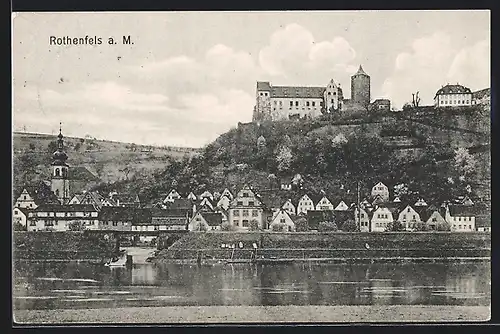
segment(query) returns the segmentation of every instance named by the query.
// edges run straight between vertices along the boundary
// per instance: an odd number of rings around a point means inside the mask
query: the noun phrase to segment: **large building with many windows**
[[[258,81],[256,89],[256,104],[254,109],[253,118],[254,122],[270,120],[275,121],[293,119],[310,119],[315,118],[323,114],[340,112],[344,107],[344,104],[348,104],[351,108],[356,106],[365,107],[370,104],[370,78],[360,66],[358,70],[351,78],[351,99],[345,101],[342,89],[339,83],[331,79],[326,86],[274,86],[269,82],[264,82]]]
[[[253,190],[246,184],[236,195],[230,205],[229,210],[229,224],[235,226],[237,229],[246,230],[250,228],[250,224],[252,220],[256,220],[259,227],[263,227],[263,206],[260,200]]]
[[[459,84],[453,85],[448,84],[448,85],[442,87],[437,91],[434,99],[434,103],[435,107],[464,107],[473,105],[473,100],[472,91],[468,88]]]

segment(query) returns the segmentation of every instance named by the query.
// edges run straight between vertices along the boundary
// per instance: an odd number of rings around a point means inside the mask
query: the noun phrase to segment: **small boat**
[[[113,260],[106,263],[103,265],[110,267],[122,267],[126,265],[126,260],[127,262],[126,256],[122,256],[124,257],[119,258],[114,261]]]

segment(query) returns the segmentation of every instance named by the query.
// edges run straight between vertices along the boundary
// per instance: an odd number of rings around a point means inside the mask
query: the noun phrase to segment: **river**
[[[268,305],[452,305],[483,306],[491,304],[491,276],[489,263],[461,264],[370,264],[363,265],[341,264],[294,264],[280,265],[218,264],[214,265],[158,264],[141,262],[134,264],[132,268],[112,268],[86,263],[26,263],[16,265],[14,272],[13,305],[15,309],[58,309],[103,308],[151,306],[245,305],[249,306]]]

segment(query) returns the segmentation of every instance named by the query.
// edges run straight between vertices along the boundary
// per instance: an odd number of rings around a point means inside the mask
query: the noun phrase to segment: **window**
[[[119,224],[115,221],[113,221],[112,224],[113,226],[117,226]]]
[[[336,91],[335,92],[334,90],[333,95],[336,95]]]
[[[201,218],[200,217],[196,217],[195,221],[196,220],[197,221],[201,221]],[[235,211],[237,211],[236,209]]]
[[[248,197],[248,193],[247,192],[243,192],[242,195],[242,197],[245,197],[243,198]]]
[[[362,212],[360,216],[362,217],[360,218],[364,218],[364,214]]]
[[[235,216],[239,216],[239,212],[240,214],[239,210],[233,210],[233,215]]]
[[[280,108],[282,105],[282,101],[279,101]]]
[[[412,217],[413,220],[416,220],[416,216],[414,214]]]
[[[249,201],[248,204],[250,206],[254,206],[254,201]]]
[[[233,225],[239,226],[239,221],[237,220],[233,220]]]
[[[409,209],[408,207],[407,212],[410,213],[410,208]]]
[[[458,225],[458,228],[461,229],[462,227],[462,225]]]
[[[458,221],[461,221],[461,217],[460,218],[459,216]]]
[[[293,101],[290,101],[290,107],[294,106],[293,105]]]
[[[331,103],[333,104],[334,103],[334,99],[331,99]]]
[[[281,217],[280,222],[284,224],[285,223],[285,219],[283,217],[282,219]]]
[[[249,210],[245,209],[244,209],[242,213],[242,217],[243,216],[245,217],[249,215]]]
[[[472,217],[469,217],[469,221],[472,221]]]
[[[296,107],[298,107],[299,103],[299,101],[296,101],[295,104]]]
[[[472,225],[469,225],[469,229],[472,229]]]
[[[252,217],[257,217],[258,215],[258,210],[252,210]]]
[[[262,96],[263,96],[263,93],[261,91],[259,95]]]
[[[248,227],[249,225],[249,221],[247,220],[243,220],[242,223],[243,228],[244,227]]]
[[[315,107],[315,101],[312,101],[312,106]]]
[[[238,206],[242,206],[243,205],[243,201],[237,201],[237,204]]]
[[[55,176],[60,176],[60,170],[61,169],[57,168],[55,170]]]
[[[307,108],[308,107],[310,106],[310,102],[308,100],[306,103]]]
[[[328,95],[331,95],[331,92],[328,92]]]

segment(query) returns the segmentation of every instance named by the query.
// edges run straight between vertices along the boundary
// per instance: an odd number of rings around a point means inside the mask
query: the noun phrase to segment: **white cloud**
[[[319,84],[318,79],[326,82],[332,78],[342,82],[352,74],[352,69],[355,68],[352,63],[356,57],[356,53],[347,40],[339,36],[330,41],[315,41],[314,37],[310,31],[297,24],[290,24],[272,34],[268,45],[261,50],[259,54],[259,62],[261,67],[270,75],[280,80],[286,81],[290,84]]]
[[[398,54],[395,60],[394,71],[385,81],[382,88],[385,96],[391,99],[394,106],[399,108],[406,102],[411,102],[412,94],[418,91],[422,100],[421,104],[432,104],[435,93],[443,84],[457,82],[474,90],[489,86],[489,44],[482,41],[470,47],[459,50],[455,47],[450,36],[442,32],[436,32],[435,34],[417,39],[411,44],[411,51]]]

